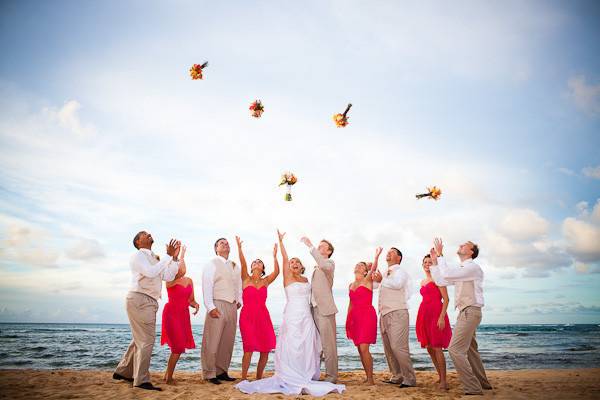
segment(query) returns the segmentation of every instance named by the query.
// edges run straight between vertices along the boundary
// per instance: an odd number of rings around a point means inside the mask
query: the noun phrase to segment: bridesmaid
[[[416,336],[422,348],[426,348],[431,358],[439,377],[439,387],[444,390],[448,390],[446,375],[446,364],[444,354],[442,349],[447,349],[452,335],[447,312],[449,298],[446,287],[436,285],[431,276],[430,269],[432,262],[430,255],[427,255],[423,258],[422,267],[427,277],[421,283],[420,293],[423,297],[418,313],[416,323]]]
[[[347,337],[353,341],[359,353],[363,367],[367,375],[366,383],[373,386],[375,383],[373,377],[373,360],[369,348],[370,344],[376,344],[377,326],[377,317],[375,309],[372,304],[373,292],[373,286],[372,273],[377,269],[379,257],[383,249],[379,246],[376,250],[374,262],[370,265],[364,262],[360,262],[356,265],[354,270],[355,278],[354,282],[350,284],[349,289],[350,304],[348,310],[346,325],[346,329]]]
[[[199,304],[195,301],[193,285],[192,279],[185,276],[186,271],[186,267],[184,259],[186,250],[185,246],[181,249],[180,261],[183,265],[182,267],[183,273],[177,276],[175,280],[166,283],[168,295],[168,301],[164,307],[162,316],[161,337],[161,345],[167,344],[170,348],[171,352],[164,377],[164,381],[168,384],[174,384],[173,375],[176,366],[181,354],[185,352],[185,349],[191,349],[195,348],[195,344],[192,333],[190,318],[188,307],[195,308],[194,315],[198,314],[199,308]]]
[[[242,373],[241,380],[246,380],[253,352],[259,352],[260,356],[257,367],[256,380],[261,379],[268,359],[269,352],[276,347],[276,338],[271,318],[265,303],[267,298],[267,287],[279,276],[279,264],[277,258],[277,244],[274,245],[273,253],[274,261],[274,271],[269,275],[265,277],[265,267],[263,262],[258,258],[251,263],[249,275],[247,268],[247,263],[242,250],[242,240],[236,235],[236,239],[241,266],[241,272],[243,292],[242,291],[243,306],[240,313],[239,325],[243,344]]]

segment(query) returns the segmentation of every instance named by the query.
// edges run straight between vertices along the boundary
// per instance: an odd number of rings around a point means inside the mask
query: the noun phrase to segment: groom
[[[203,271],[202,280],[204,304],[207,310],[204,326],[201,350],[201,358],[203,378],[214,384],[221,384],[221,381],[235,381],[228,374],[234,345],[237,323],[237,311],[242,305],[242,291],[241,268],[228,259],[230,248],[228,241],[224,238],[219,238],[214,245],[214,250],[217,256],[209,262]]]
[[[306,237],[302,237],[301,240],[310,250],[311,254],[317,263],[311,279],[311,301],[313,317],[321,338],[324,361],[325,361],[326,374],[325,381],[336,383],[338,378],[338,363],[336,337],[336,326],[335,315],[338,311],[335,304],[332,290],[335,266],[334,261],[330,258],[333,253],[334,249],[333,245],[328,241],[324,239],[320,242],[318,248],[315,248],[310,240]]]
[[[158,308],[158,301],[161,297],[162,281],[171,281],[184,273],[177,259],[180,249],[180,242],[173,238],[166,247],[167,256],[162,260],[150,250],[154,242],[151,234],[141,231],[136,234],[133,240],[133,244],[138,251],[130,258],[130,267],[132,274],[131,287],[126,298],[126,309],[131,328],[133,339],[113,374],[113,379],[133,382],[133,386],[143,389],[161,391],[159,387],[153,386],[150,380],[149,367],[156,334],[156,315]]]

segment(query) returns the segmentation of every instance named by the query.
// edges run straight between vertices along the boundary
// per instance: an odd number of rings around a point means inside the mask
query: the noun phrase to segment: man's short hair
[[[140,231],[134,236],[133,240],[133,244],[136,249],[139,249],[137,242],[142,234],[146,232],[144,231]]]
[[[394,247],[391,247],[391,249],[395,251],[402,261],[403,254],[402,256],[402,252],[398,249]]]
[[[216,254],[217,254],[216,250],[219,242],[222,240],[226,240],[228,239],[222,237],[218,239],[217,239],[215,243],[214,244],[214,250]]]
[[[323,242],[327,244],[330,251],[329,257],[331,257],[334,251],[334,245],[333,247],[332,243],[325,239],[322,239],[321,242]]]
[[[476,259],[479,253],[479,249],[478,245],[470,241],[468,242],[471,244],[472,248],[471,248],[473,253],[472,255],[472,259]]]

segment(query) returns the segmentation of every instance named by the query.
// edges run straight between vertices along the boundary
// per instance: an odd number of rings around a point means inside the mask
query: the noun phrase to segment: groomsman
[[[310,249],[310,253],[317,263],[314,270],[311,280],[311,298],[312,312],[315,323],[321,337],[323,356],[325,363],[326,374],[325,381],[333,383],[337,383],[338,375],[338,364],[336,336],[336,326],[335,315],[338,311],[335,304],[332,290],[335,266],[334,261],[330,258],[334,251],[333,245],[328,241],[323,239],[316,249],[307,237],[302,237],[301,241]]]
[[[430,253],[433,263],[430,269],[432,277],[437,285],[444,286],[455,284],[455,306],[459,311],[456,323],[448,350],[452,359],[466,394],[472,395],[483,394],[482,389],[490,390],[492,387],[487,378],[478,350],[478,345],[476,339],[476,331],[482,319],[481,309],[484,305],[483,290],[482,286],[484,275],[480,266],[473,261],[479,255],[479,247],[471,241],[461,244],[457,252],[462,264],[458,267],[449,267],[443,255],[443,244],[441,239],[435,238],[434,247]]]
[[[242,284],[240,267],[228,259],[230,248],[228,241],[224,238],[219,238],[214,245],[214,250],[217,256],[208,263],[203,270],[202,281],[204,304],[207,310],[204,326],[201,349],[201,358],[203,378],[214,384],[221,384],[221,381],[235,381],[228,374],[234,345],[237,323],[237,310],[242,306]]]
[[[402,259],[402,252],[393,246],[387,253],[386,258],[388,266],[387,270],[383,275],[377,270],[373,275],[374,289],[379,288],[379,299],[380,327],[387,362],[392,376],[385,383],[400,384],[400,388],[416,386],[416,378],[409,352],[409,324],[408,301],[411,295],[410,276],[400,266]]]
[[[167,256],[162,260],[150,250],[154,242],[151,234],[141,231],[134,236],[133,243],[134,247],[139,250],[130,258],[130,267],[132,274],[131,287],[126,298],[126,309],[131,328],[133,339],[118,365],[113,375],[113,379],[122,380],[133,382],[133,386],[148,390],[163,390],[151,384],[149,370],[156,331],[156,315],[158,308],[158,301],[161,297],[162,281],[171,281],[177,278],[179,273],[184,274],[180,270],[177,258],[180,250],[180,242],[172,239],[166,247]]]

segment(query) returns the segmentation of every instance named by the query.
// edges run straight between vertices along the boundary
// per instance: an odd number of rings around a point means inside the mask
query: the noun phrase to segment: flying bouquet
[[[282,174],[279,186],[286,185],[286,193],[284,199],[286,201],[290,201],[292,200],[291,189],[292,185],[296,184],[297,182],[297,178],[293,173],[289,172],[284,172],[286,173]]]
[[[349,122],[348,123],[349,116],[348,118],[347,114],[352,106],[352,104],[348,104],[347,108],[345,110],[342,114],[336,114],[332,117],[335,123],[338,128],[347,126]]]
[[[416,197],[418,199],[428,197],[432,199],[438,201],[442,193],[441,189],[436,187],[437,186],[432,186],[434,187],[428,188],[427,187],[428,193],[421,194],[417,194]]]
[[[261,117],[263,112],[264,112],[264,107],[261,101],[260,100],[256,100],[250,105],[249,110],[251,111],[251,115],[256,118],[260,118]]]
[[[189,69],[190,75],[193,80],[202,80],[203,78],[203,70],[208,64],[208,62],[204,62],[203,64],[193,64],[193,66]]]

